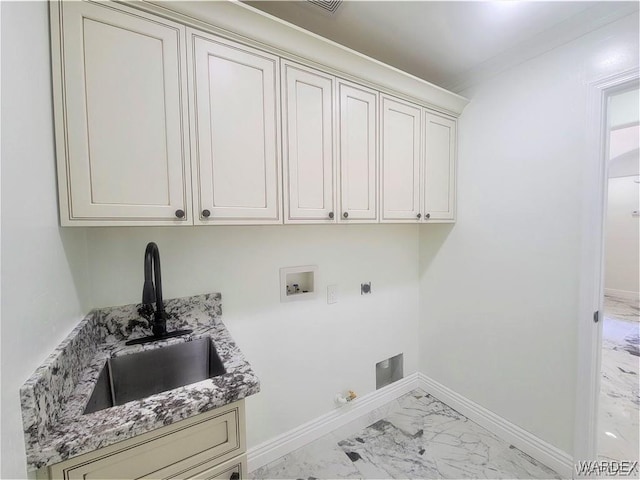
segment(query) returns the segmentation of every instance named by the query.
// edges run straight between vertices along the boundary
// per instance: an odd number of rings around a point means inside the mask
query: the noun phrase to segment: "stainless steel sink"
[[[84,412],[86,414],[122,404],[158,393],[224,374],[225,369],[210,338],[200,339],[147,351],[110,358],[103,368]]]

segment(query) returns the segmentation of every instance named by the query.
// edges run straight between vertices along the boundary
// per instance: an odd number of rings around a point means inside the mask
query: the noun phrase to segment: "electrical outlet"
[[[338,302],[338,285],[328,285],[327,288],[327,303],[329,304],[333,304]]]

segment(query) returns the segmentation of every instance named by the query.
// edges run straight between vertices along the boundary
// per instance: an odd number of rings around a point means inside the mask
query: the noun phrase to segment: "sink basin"
[[[86,414],[94,412],[186,385],[224,374],[225,369],[210,338],[202,338],[196,340],[151,350],[109,358],[103,368],[84,412]]]

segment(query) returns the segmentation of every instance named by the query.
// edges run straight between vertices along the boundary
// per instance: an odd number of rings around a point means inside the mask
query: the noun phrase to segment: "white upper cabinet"
[[[62,225],[188,224],[191,216],[191,194],[188,145],[188,124],[186,98],[186,60],[180,53],[184,47],[184,26],[126,7],[109,3],[67,2],[51,2],[52,47],[59,187]]]
[[[454,222],[456,205],[456,119],[467,99],[417,81],[410,97],[386,88],[377,89],[373,78],[339,78],[335,65],[319,70],[283,52],[204,23],[183,24],[185,19],[174,10],[182,2],[160,7],[148,2],[78,1],[50,1],[53,88],[60,215],[62,226],[143,225],[236,225],[296,223],[371,223]],[[380,71],[381,84],[395,77],[402,92],[401,72],[389,69],[389,78]],[[330,47],[314,37],[316,48]],[[211,6],[198,10],[205,19]],[[280,27],[273,23],[274,35]]]
[[[190,104],[192,115],[192,150],[194,182],[195,223],[281,223],[279,129],[278,57],[194,30],[189,30],[189,70],[192,80]]]
[[[424,220],[428,222],[455,222],[455,192],[456,124],[455,120],[441,116],[425,111],[425,148],[424,199]]]
[[[282,60],[282,93],[284,181],[285,201],[285,223],[335,222],[334,195],[334,184],[335,180],[333,154],[333,104],[334,78],[321,72]]]
[[[381,182],[381,222],[417,222],[421,217],[420,207],[421,191],[420,171],[421,157],[421,121],[422,109],[415,105],[382,94],[381,109]]]
[[[370,223],[377,221],[377,112],[378,96],[377,92],[355,84],[340,80],[338,84],[339,99],[338,108],[339,116],[338,137],[338,150],[340,178],[339,185],[340,205],[339,220],[345,222],[355,222],[362,221]]]

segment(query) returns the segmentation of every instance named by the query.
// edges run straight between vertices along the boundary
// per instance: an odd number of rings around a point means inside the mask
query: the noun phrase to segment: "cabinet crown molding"
[[[138,0],[131,2],[122,2],[177,21],[268,51],[284,58],[308,64],[332,74],[401,97],[435,111],[458,117],[469,102],[466,98],[344,46],[240,2],[228,0],[209,2],[197,2]]]

